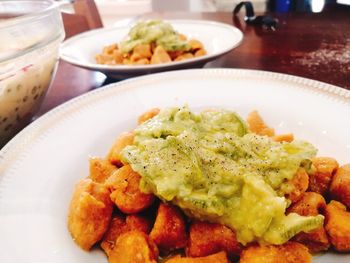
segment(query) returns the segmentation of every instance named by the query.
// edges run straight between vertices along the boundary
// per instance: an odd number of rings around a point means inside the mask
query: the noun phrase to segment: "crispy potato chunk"
[[[132,145],[134,140],[134,136],[133,132],[124,132],[126,133],[122,133],[117,139],[110,150],[109,155],[108,153],[107,159],[114,165],[120,167],[124,164],[121,162],[121,158],[120,154],[121,152],[126,146],[131,145]]]
[[[151,64],[158,64],[162,63],[171,62],[171,58],[164,48],[163,47],[159,45],[154,50],[154,52],[151,58]]]
[[[124,233],[128,230],[126,223],[125,216],[124,216],[120,214],[115,214],[117,215],[114,215],[111,221],[108,229],[104,236],[102,241],[100,245],[107,255],[109,255],[111,251],[112,251],[119,236]]]
[[[311,262],[312,257],[310,253],[308,252],[308,248],[301,244],[296,242],[289,242],[282,245],[277,246],[273,245],[263,246],[252,246],[245,249],[241,254],[240,263],[306,263]]]
[[[291,133],[287,133],[289,134],[282,134],[273,136],[272,139],[277,142],[292,142],[294,139],[294,135]]]
[[[112,192],[110,195],[111,199],[121,211],[127,214],[137,213],[149,207],[153,202],[155,198],[153,194],[146,194],[142,192],[139,187],[141,177],[137,172],[133,171],[130,165],[125,165],[119,169],[108,178],[106,185],[110,188]]]
[[[341,202],[347,206],[349,209],[350,207],[350,164],[347,164],[340,167],[335,174],[332,180],[330,187],[330,193],[333,198]]]
[[[109,262],[112,263],[156,263],[158,258],[158,251],[157,247],[149,237],[144,233],[140,231],[129,231],[119,236],[116,242],[115,246],[109,255]]]
[[[205,256],[222,251],[225,251],[230,258],[240,254],[242,247],[238,241],[237,241],[235,232],[229,228],[225,226],[219,224],[206,222],[194,221],[190,226],[190,234],[188,247],[186,248],[186,252],[187,256],[196,257],[201,257]]]
[[[150,232],[152,226],[149,218],[136,214],[130,215],[125,218],[125,216],[121,214],[115,214],[112,219],[108,229],[103,238],[101,243],[101,247],[108,256],[113,249],[118,238],[122,234],[131,231],[137,230],[143,232],[147,234]]]
[[[323,212],[326,206],[326,203],[324,199],[320,194],[312,192],[305,192],[299,201],[291,205],[288,209],[288,214],[293,212],[303,216],[315,216]],[[309,248],[310,252],[314,253],[327,250],[330,245],[324,226],[321,227],[308,233],[302,232],[296,235],[293,240],[303,244]]]
[[[177,256],[170,259],[165,262],[168,263],[229,263],[225,252],[223,251],[221,252],[204,257],[191,258],[187,257],[181,257]]]
[[[132,63],[134,65],[146,65],[150,64],[150,61],[149,60],[145,58],[142,58]]]
[[[194,54],[195,57],[198,57],[206,55],[207,53],[205,49],[201,49],[197,50]]]
[[[176,59],[175,57],[174,61],[180,61],[192,58],[195,56],[191,53],[185,53],[181,55],[179,55]]]
[[[333,200],[326,206],[325,212],[325,216],[326,220],[325,228],[330,238],[331,243],[337,251],[346,252],[350,251],[350,212],[347,211],[345,206],[341,203]]]
[[[271,137],[275,135],[274,129],[267,126],[257,111],[254,111],[250,113],[247,118],[247,124],[250,131],[256,134],[261,135],[265,135]]]
[[[160,110],[159,108],[153,108],[149,110],[140,115],[138,119],[138,123],[139,125],[154,117],[159,114]]]
[[[139,44],[141,45],[137,45],[133,50],[134,53],[138,54],[139,58],[143,58],[150,59],[152,57],[151,46],[150,44]]]
[[[151,231],[150,236],[158,246],[162,250],[166,251],[170,251],[185,247],[187,243],[187,238],[186,227],[184,217],[179,209],[173,205],[161,203],[159,206],[155,222],[152,230]]]
[[[195,39],[192,39],[188,41],[188,43],[191,47],[191,50],[195,51],[197,50],[204,49],[203,44],[199,41]]]
[[[327,193],[333,176],[336,171],[338,168],[338,163],[335,159],[327,157],[317,157],[312,159],[312,163],[316,170],[314,174],[310,174],[309,177],[309,191],[315,192],[320,194],[323,195]]]
[[[288,194],[287,193],[287,198],[292,201],[292,203],[296,202],[302,197],[303,193],[307,190],[309,183],[309,177],[304,168],[299,168],[296,174],[293,178],[293,179],[288,182],[292,187],[293,190]]]
[[[108,189],[104,186],[94,182],[90,179],[83,179],[77,184],[70,204],[68,216],[68,228],[73,238],[78,245],[85,250],[89,250],[96,242],[100,240],[107,229],[112,215],[113,205],[109,197],[110,193]]]
[[[107,160],[99,158],[90,158],[89,163],[90,169],[89,178],[98,183],[104,183],[107,178],[115,171],[116,171],[116,167],[113,165]]]

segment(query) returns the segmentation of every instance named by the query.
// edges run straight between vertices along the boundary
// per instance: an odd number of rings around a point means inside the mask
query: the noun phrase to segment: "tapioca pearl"
[[[8,124],[4,129],[5,132],[9,131],[12,127],[13,125],[12,124]]]
[[[8,117],[4,117],[1,121],[1,123],[6,123],[8,119]]]
[[[22,101],[25,102],[28,100],[28,96],[24,96],[26,97],[23,97]]]
[[[20,84],[19,84],[16,86],[16,90],[19,91],[21,90],[23,86]]]
[[[31,91],[31,94],[34,95],[37,93],[38,87],[38,86],[34,86]],[[40,90],[40,84],[39,86],[39,90]]]

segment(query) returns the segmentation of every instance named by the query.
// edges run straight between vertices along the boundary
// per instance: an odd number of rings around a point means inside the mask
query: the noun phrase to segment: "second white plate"
[[[96,63],[95,56],[102,52],[103,47],[111,44],[118,43],[127,35],[131,27],[129,26],[118,27],[99,29],[77,35],[65,41],[61,47],[61,58],[66,61],[74,65],[88,69],[99,71],[110,77],[117,78],[123,78],[157,72],[178,69],[201,67],[206,63],[219,57],[227,53],[240,44],[243,38],[242,32],[238,29],[230,25],[211,21],[195,20],[169,20],[168,22],[180,33],[186,35],[189,39],[194,38],[202,42],[207,51],[207,55],[183,61],[152,65],[101,65]]]

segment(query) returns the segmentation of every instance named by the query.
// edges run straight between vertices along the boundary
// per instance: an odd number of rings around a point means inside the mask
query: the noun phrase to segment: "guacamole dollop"
[[[190,48],[189,44],[185,41],[181,40],[179,35],[173,28],[169,23],[164,22],[160,20],[151,20],[149,21],[143,21],[138,23],[134,26],[131,29],[126,40],[121,42],[120,47],[122,52],[125,53],[131,52],[137,45],[154,43],[157,45],[161,45],[166,51],[170,51],[189,50]]]
[[[140,125],[135,131],[134,145],[126,147],[122,152],[123,161],[129,163],[141,176],[140,189],[147,193],[153,193],[163,200],[171,202],[178,206],[188,215],[198,219],[221,223],[235,230],[239,241],[244,245],[255,240],[261,243],[282,244],[300,231],[309,231],[320,227],[323,223],[323,215],[304,217],[293,213],[285,215],[286,209],[290,202],[283,196],[288,192],[287,181],[292,179],[302,164],[316,155],[317,150],[308,142],[296,140],[290,143],[284,142],[276,142],[265,136],[261,136],[248,132],[245,122],[236,113],[225,110],[205,111],[199,114],[192,113],[187,106],[180,108],[169,108],[162,111],[155,117]]]

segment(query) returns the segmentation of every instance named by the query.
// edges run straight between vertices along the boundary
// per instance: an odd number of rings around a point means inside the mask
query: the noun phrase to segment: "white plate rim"
[[[330,97],[340,103],[344,103],[350,106],[350,91],[340,87],[319,81],[292,75],[267,71],[244,69],[214,68],[208,69],[194,69],[180,70],[158,73],[134,78],[110,84],[86,93],[70,100],[54,108],[40,117],[21,131],[0,150],[0,187],[1,183],[2,175],[6,172],[6,168],[10,166],[13,161],[18,160],[18,152],[24,152],[27,146],[44,138],[50,129],[66,118],[70,118],[70,113],[82,111],[85,108],[89,107],[112,94],[116,97],[119,93],[126,92],[131,89],[142,89],[144,85],[142,83],[160,82],[179,75],[183,78],[191,78],[200,76],[205,78],[212,77],[216,78],[220,77],[237,78],[251,78],[285,82],[293,84],[297,84],[299,89],[307,89],[319,94]],[[23,159],[27,154],[20,154]]]
[[[203,56],[181,61],[158,64],[150,65],[135,65],[131,66],[123,65],[102,65],[95,63],[89,63],[83,62],[78,59],[72,57],[68,55],[64,54],[64,49],[76,41],[99,34],[99,33],[104,32],[112,31],[120,29],[125,29],[130,28],[130,25],[126,26],[121,26],[102,28],[96,29],[78,34],[66,40],[61,44],[60,51],[60,57],[62,60],[74,65],[85,68],[99,71],[104,72],[118,72],[122,73],[133,72],[148,71],[171,68],[176,67],[183,66],[189,64],[204,62],[213,60],[229,52],[240,45],[243,40],[243,32],[236,27],[229,24],[214,21],[206,20],[189,20],[175,19],[173,20],[163,20],[172,24],[181,23],[195,24],[206,25],[213,25],[218,27],[222,27],[232,31],[239,36],[239,40],[231,45],[231,46],[216,53],[212,54],[208,54]]]

